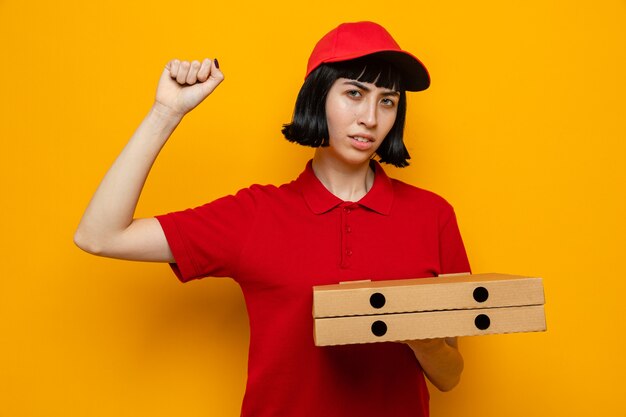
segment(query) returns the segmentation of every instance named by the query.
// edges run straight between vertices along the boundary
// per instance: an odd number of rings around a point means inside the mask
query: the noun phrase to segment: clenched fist
[[[156,101],[161,107],[171,111],[173,115],[182,116],[189,112],[199,104],[223,81],[224,77],[218,66],[217,61],[206,58],[201,63],[198,61],[181,61],[174,59],[167,64],[162,74],[157,88]]]

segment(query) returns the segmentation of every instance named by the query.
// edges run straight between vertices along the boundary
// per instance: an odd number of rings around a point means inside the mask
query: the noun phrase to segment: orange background
[[[182,123],[154,167],[137,212],[142,217],[197,205],[253,183],[281,183],[296,177],[313,152],[283,140],[279,127],[289,120],[309,52],[318,38],[342,21],[375,20],[387,27],[403,47],[422,57],[432,75],[433,87],[424,93],[410,94],[406,137],[413,164],[404,170],[388,169],[389,174],[441,194],[455,206],[474,272],[501,272],[542,276],[545,280],[548,332],[462,338],[466,368],[461,384],[449,394],[432,391],[432,416],[624,416],[623,379],[625,372],[623,302],[626,285],[621,266],[626,246],[626,109],[626,1],[433,2],[405,1],[391,3],[319,1],[305,3],[215,2],[24,2],[0,0],[0,191],[0,248],[3,259],[0,287],[0,417],[68,416],[237,416],[244,388],[248,334],[246,312],[238,287],[229,280],[206,280],[180,285],[165,265],[125,262],[88,256],[73,245],[72,236],[81,215],[103,174],[149,109],[160,73],[167,60],[218,57],[227,81]]]

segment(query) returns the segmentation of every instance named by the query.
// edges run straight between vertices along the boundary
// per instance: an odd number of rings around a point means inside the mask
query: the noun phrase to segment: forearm
[[[447,339],[434,339],[409,341],[405,342],[411,347],[424,372],[430,381],[441,391],[448,391],[455,387],[458,383],[464,366],[464,361],[457,347],[457,343],[455,338]]]
[[[182,115],[174,114],[161,107],[157,103],[152,108],[106,174],[93,196],[82,218],[75,235],[75,242],[83,249],[93,253],[100,253],[105,249],[107,242],[126,229],[132,223],[135,210],[142,190],[150,170],[160,151],[170,136],[182,119]]]

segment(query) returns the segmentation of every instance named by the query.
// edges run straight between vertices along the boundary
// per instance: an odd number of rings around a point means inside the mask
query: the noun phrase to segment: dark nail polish
[[[214,60],[214,61],[216,68],[220,69],[219,68],[219,63],[216,57]]]

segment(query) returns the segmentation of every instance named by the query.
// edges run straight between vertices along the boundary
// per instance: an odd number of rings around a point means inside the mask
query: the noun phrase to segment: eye
[[[345,93],[350,97],[360,97],[361,95],[360,91],[356,90],[349,90]]]
[[[387,98],[383,98],[382,101],[383,104],[387,106],[391,107],[395,106],[395,101],[393,99]]]

